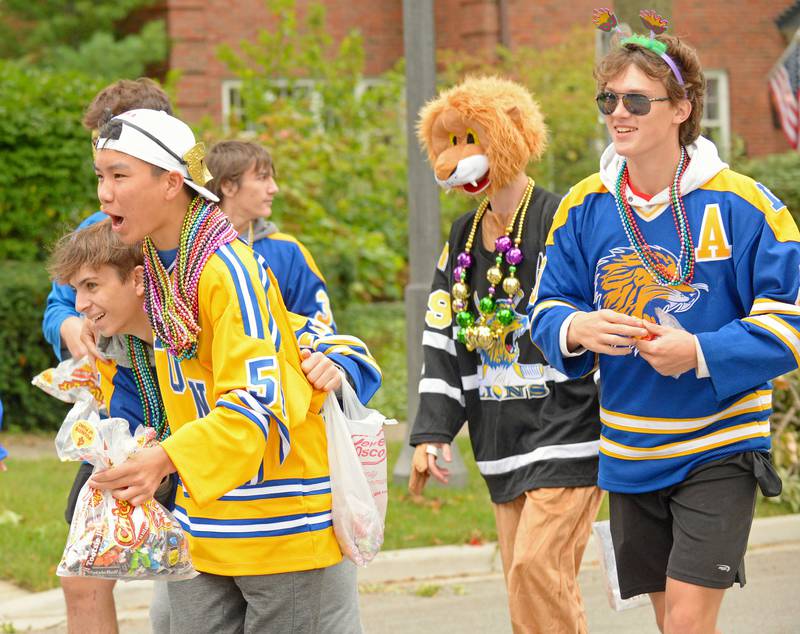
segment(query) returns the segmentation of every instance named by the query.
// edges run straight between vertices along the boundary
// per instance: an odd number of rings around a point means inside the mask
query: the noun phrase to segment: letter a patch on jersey
[[[706,204],[696,254],[696,261],[711,261],[727,259],[731,257],[732,249],[723,225],[719,204]]]

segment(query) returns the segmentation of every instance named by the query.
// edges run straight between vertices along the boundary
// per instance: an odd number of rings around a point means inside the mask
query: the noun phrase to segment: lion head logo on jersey
[[[708,291],[708,286],[702,283],[667,286],[658,284],[644,267],[636,251],[631,247],[619,247],[611,250],[611,254],[598,261],[595,276],[595,304],[599,309],[603,308],[657,322],[656,309],[659,308],[667,313],[678,313],[688,311],[699,298],[701,291]],[[664,268],[672,274],[677,268],[677,259],[670,251],[658,246],[650,246],[651,251]]]
[[[528,314],[518,312],[516,308],[525,294],[520,290],[510,301],[508,307],[513,311],[514,319],[507,325],[502,325],[498,320],[496,314],[488,318],[486,326],[499,329],[500,335],[487,349],[477,348],[483,365],[489,368],[507,367],[517,362],[519,355],[519,338],[528,330]],[[473,298],[477,309],[479,310],[479,300],[476,292]]]

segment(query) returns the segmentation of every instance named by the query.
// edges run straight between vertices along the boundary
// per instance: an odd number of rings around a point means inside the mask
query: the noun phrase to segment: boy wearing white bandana
[[[92,478],[92,484],[136,504],[151,496],[163,476],[177,470],[180,479],[175,512],[189,536],[194,566],[202,573],[195,579],[169,584],[172,632],[316,631],[321,570],[342,559],[331,529],[330,494],[324,428],[317,412],[325,393],[312,389],[303,376],[295,334],[270,272],[262,268],[215,205],[216,197],[204,187],[207,177],[201,150],[188,126],[162,112],[135,110],[114,118],[101,130],[95,162],[101,208],[111,217],[113,229],[126,244],[145,239],[145,304],[156,333],[156,363],[160,386],[172,434],[162,445]],[[291,494],[282,491],[291,484]]]

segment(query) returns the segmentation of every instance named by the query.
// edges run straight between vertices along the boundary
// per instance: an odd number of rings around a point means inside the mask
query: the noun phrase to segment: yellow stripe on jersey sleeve
[[[768,190],[751,178],[728,169],[724,169],[700,188],[704,190],[715,191],[725,193],[732,193],[742,198],[764,214],[765,219],[772,230],[777,240],[781,242],[794,241],[800,242],[800,232],[788,208],[782,202],[779,208],[775,208],[776,198],[771,200],[767,194]]]
[[[800,333],[785,321],[774,315],[769,314],[744,318],[744,320],[768,331],[776,337],[791,351],[795,358],[798,367],[800,367]]]
[[[608,192],[601,180],[599,174],[593,174],[571,188],[565,197],[561,201],[554,217],[546,242],[546,246],[552,246],[554,243],[554,233],[560,228],[566,224],[569,213],[571,209],[582,204],[587,196],[591,194]]]
[[[757,298],[754,303],[749,315],[758,315],[775,313],[779,314],[794,315],[800,315],[800,306],[766,298]]]

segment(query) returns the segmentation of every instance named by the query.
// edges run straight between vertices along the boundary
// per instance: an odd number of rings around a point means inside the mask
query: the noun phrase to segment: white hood
[[[729,166],[721,160],[715,145],[709,140],[701,136],[696,141],[687,147],[687,152],[692,159],[681,181],[681,194],[685,195],[705,184],[722,170]],[[624,158],[617,154],[612,143],[604,151],[600,160],[600,177],[605,187],[614,195],[616,188],[616,181]],[[669,188],[665,188],[648,201],[637,196],[629,189],[627,193],[628,201],[642,216],[646,216],[648,221],[654,219],[658,214],[650,215],[653,208],[669,204]]]

